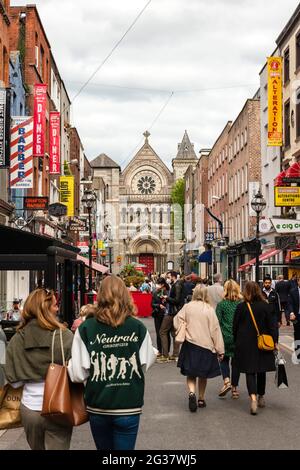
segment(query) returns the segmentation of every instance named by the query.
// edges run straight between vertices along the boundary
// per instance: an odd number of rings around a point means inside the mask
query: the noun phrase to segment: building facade
[[[173,174],[167,167],[149,143],[149,134],[146,130],[144,134],[145,140],[144,144],[122,172],[121,167],[105,154],[101,154],[91,162],[94,173],[94,178],[99,177],[103,178],[106,190],[106,216],[105,238],[111,250],[113,272],[118,272],[121,265],[135,262],[143,265],[144,272],[165,272],[169,262],[175,269],[179,269],[181,262],[179,252],[182,245],[181,236],[178,240],[174,235],[175,231],[172,222],[172,209],[171,192],[175,179]],[[184,174],[190,163],[191,158],[185,158],[179,149],[176,157],[173,161],[173,168],[180,167]],[[191,154],[192,145],[189,140],[186,131],[182,142],[179,147],[185,149],[187,156]],[[193,163],[197,164],[197,157],[193,150]],[[180,178],[181,173],[177,171],[177,177]]]

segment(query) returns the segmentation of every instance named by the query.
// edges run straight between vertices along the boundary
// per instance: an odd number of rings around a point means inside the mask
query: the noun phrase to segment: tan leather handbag
[[[56,330],[53,332],[51,354],[51,363],[48,369],[45,381],[43,404],[41,414],[43,416],[52,418],[63,422],[67,421],[70,425],[75,426],[82,424],[88,420],[88,413],[87,413],[83,397],[83,393],[84,389],[83,384],[74,384],[70,382],[68,375],[64,352],[62,334],[62,330],[59,329],[62,358],[63,365],[54,364],[54,346]]]

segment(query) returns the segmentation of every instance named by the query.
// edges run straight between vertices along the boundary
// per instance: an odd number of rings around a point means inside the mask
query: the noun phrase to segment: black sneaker
[[[197,410],[197,402],[195,393],[192,393],[192,391],[189,395],[189,410],[192,412],[196,412]]]

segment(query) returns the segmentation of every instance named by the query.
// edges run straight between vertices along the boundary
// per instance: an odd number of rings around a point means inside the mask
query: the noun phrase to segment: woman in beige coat
[[[198,401],[198,407],[203,408],[207,406],[204,398],[207,381],[207,379],[221,375],[218,359],[222,361],[224,354],[224,344],[221,329],[215,312],[208,302],[208,295],[207,288],[199,285],[194,289],[192,301],[184,306],[174,318],[174,326],[177,331],[183,321],[186,327],[185,340],[182,345],[177,366],[181,368],[181,373],[187,377],[187,385],[189,393],[189,408],[191,412],[197,411],[196,386],[196,382],[198,377],[198,388],[199,392]]]

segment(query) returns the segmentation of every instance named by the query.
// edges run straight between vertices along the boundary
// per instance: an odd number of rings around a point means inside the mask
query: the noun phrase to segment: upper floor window
[[[286,84],[290,79],[290,57],[289,48],[287,48],[284,53],[284,84]]]
[[[296,37],[296,68],[297,70],[299,66],[300,68],[300,32],[299,32]]]
[[[290,101],[288,100],[284,105],[284,143],[285,147],[290,147]],[[299,104],[297,104],[296,107],[296,135],[299,136],[300,134],[300,121]]]

